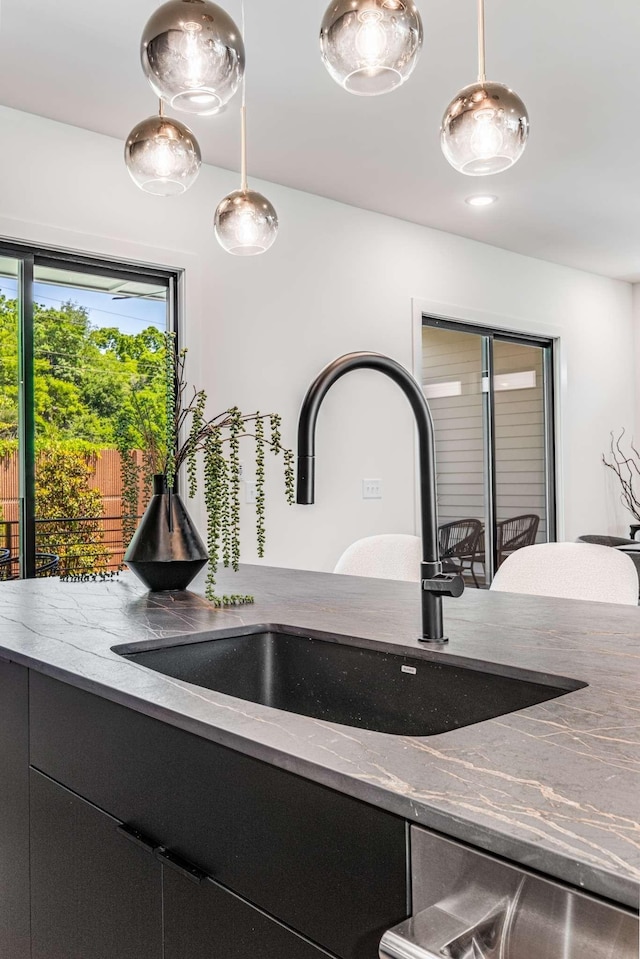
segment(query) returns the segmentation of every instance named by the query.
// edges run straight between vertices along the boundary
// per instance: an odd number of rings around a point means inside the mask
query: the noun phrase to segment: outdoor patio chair
[[[11,554],[9,550],[3,549],[0,552],[0,581],[15,580],[19,578],[19,557]],[[38,553],[35,554],[36,566],[35,572],[37,577],[56,575],[59,563],[59,556],[51,553]]]
[[[506,519],[496,523],[497,566],[499,568],[507,557],[517,550],[535,544],[540,518],[537,514],[524,514]],[[476,561],[485,564],[485,539],[483,531],[479,539]]]
[[[521,548],[534,545],[536,539],[540,518],[537,514],[525,514],[497,522],[497,529],[498,567],[513,552]]]
[[[477,556],[478,546],[483,529],[482,521],[474,518],[468,518],[447,523],[439,526],[439,550],[444,572],[449,573],[470,573],[474,581],[475,587],[479,586],[474,566]]]

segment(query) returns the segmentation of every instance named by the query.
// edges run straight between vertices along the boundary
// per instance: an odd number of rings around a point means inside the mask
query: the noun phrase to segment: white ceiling
[[[640,281],[640,106],[633,91],[640,91],[640,4],[635,0],[610,0],[605,4],[575,0],[487,0],[487,71],[490,78],[509,84],[525,100],[531,120],[531,137],[523,158],[507,173],[485,178],[465,177],[450,169],[440,152],[438,132],[443,109],[458,89],[475,78],[475,0],[418,0],[425,27],[425,44],[415,73],[402,88],[385,96],[364,99],[347,94],[330,79],[319,59],[317,35],[326,0],[246,0],[250,174],[283,184],[541,258],[614,277]],[[142,27],[158,4],[153,0],[4,0],[0,28],[0,103],[123,139],[136,122],[155,111],[155,100],[139,66],[138,45]],[[222,116],[205,120],[178,115],[196,131],[207,163],[238,169],[238,98]],[[483,191],[499,195],[499,204],[476,210],[463,203],[466,196]],[[223,0],[227,10],[240,21],[240,0]]]

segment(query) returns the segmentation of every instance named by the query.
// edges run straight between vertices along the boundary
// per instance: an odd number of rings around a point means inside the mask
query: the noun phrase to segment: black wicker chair
[[[540,518],[537,514],[525,514],[497,522],[496,527],[497,567],[499,567],[508,556],[518,549],[535,544]],[[485,564],[485,539],[483,530],[479,540],[476,561]]]
[[[476,588],[479,585],[473,565],[475,560],[479,541],[483,528],[481,521],[473,518],[469,518],[444,524],[439,527],[439,550],[444,572],[464,574],[466,572],[470,573],[473,578]]]
[[[513,552],[518,549],[535,544],[540,518],[537,514],[526,514],[504,520],[497,523],[497,540],[498,566]]]
[[[9,550],[4,549],[0,551],[0,581],[15,580],[19,578],[19,557],[11,554]],[[35,553],[36,567],[35,572],[37,577],[46,576],[56,576],[59,564],[59,556],[51,553]]]

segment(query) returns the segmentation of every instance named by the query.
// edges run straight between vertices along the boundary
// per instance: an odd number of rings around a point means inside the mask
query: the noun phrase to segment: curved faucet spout
[[[396,361],[384,355],[370,352],[358,352],[344,355],[328,365],[310,386],[304,399],[300,413],[298,429],[297,503],[310,504],[314,502],[315,458],[315,432],[318,413],[326,393],[337,380],[353,370],[362,369],[376,370],[386,375],[402,389],[412,408],[417,426],[419,445],[421,520],[423,559],[421,570],[423,603],[423,640],[430,642],[447,642],[443,635],[441,603],[441,595],[460,595],[464,587],[462,577],[444,575],[439,557],[434,430],[431,414],[422,390],[412,375]]]
[[[433,420],[426,400],[416,380],[402,365],[385,355],[369,352],[354,352],[336,359],[321,372],[308,390],[301,408],[298,427],[298,450],[297,503],[312,504],[315,498],[315,433],[318,414],[325,396],[333,384],[345,374],[358,369],[377,370],[390,378],[402,389],[413,410],[418,430],[421,485],[421,518],[423,549],[423,559],[427,562],[438,563],[435,452]]]

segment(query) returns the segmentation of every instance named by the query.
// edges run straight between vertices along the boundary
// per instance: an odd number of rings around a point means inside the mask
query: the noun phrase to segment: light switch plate
[[[382,479],[362,479],[362,499],[382,499]]]

